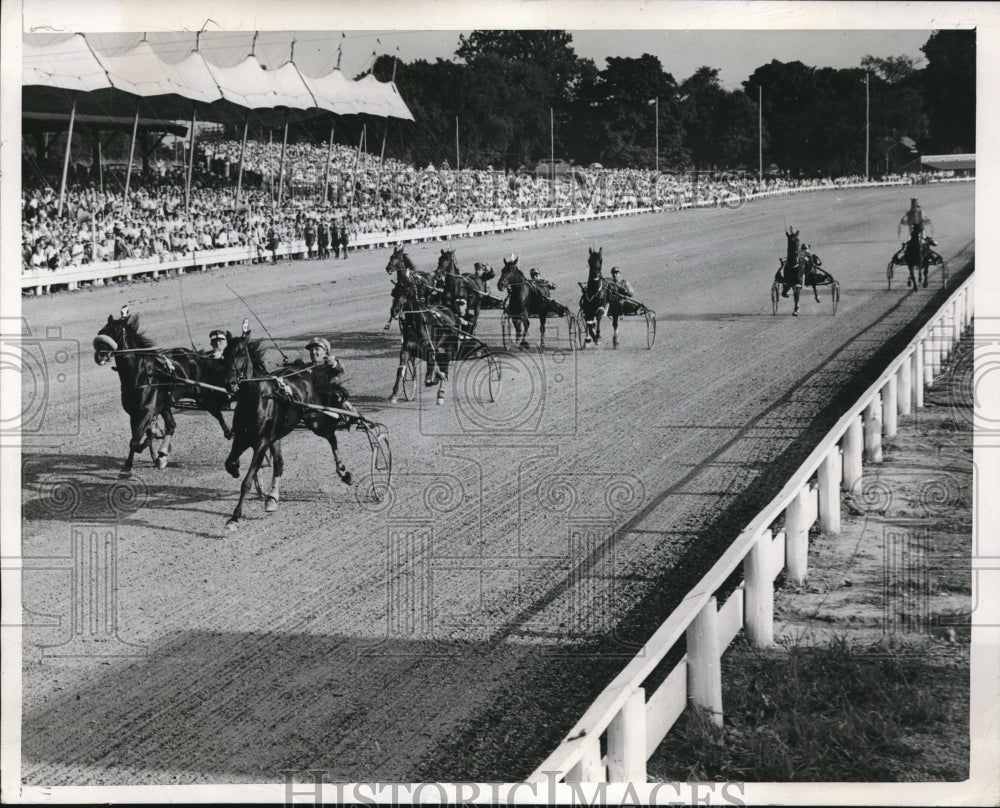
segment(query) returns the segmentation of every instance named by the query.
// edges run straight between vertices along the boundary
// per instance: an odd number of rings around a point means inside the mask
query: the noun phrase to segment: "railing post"
[[[892,438],[896,436],[897,432],[897,396],[898,392],[896,375],[892,374],[888,379],[883,389],[882,412],[883,429],[885,437]]]
[[[957,297],[951,304],[952,320],[952,344],[953,348],[958,344],[961,339],[963,329],[959,306],[960,301]]]
[[[809,486],[804,486],[789,504],[785,513],[785,552],[787,576],[790,582],[796,585],[801,585],[805,581],[808,568],[808,498],[810,491]]]
[[[599,782],[606,782],[607,778],[604,766],[601,760],[599,735],[586,742],[585,747],[579,762],[572,767],[565,777],[565,782],[570,783]]]
[[[773,643],[773,602],[774,598],[773,579],[770,575],[770,550],[773,539],[771,530],[766,530],[755,541],[744,561],[744,626],[751,643],[757,648],[767,647]]]
[[[630,782],[645,783],[647,779],[646,764],[646,709],[645,690],[638,687],[609,725],[607,739],[608,781],[613,783]]]
[[[882,463],[882,426],[880,418],[880,395],[876,394],[865,410],[864,423],[865,451],[865,458],[871,463]]]
[[[818,471],[819,492],[818,513],[820,530],[835,536],[841,532],[841,503],[840,498],[841,468],[841,460],[839,447],[835,445],[828,452]]]
[[[686,630],[688,692],[690,700],[697,706],[710,712],[712,722],[717,726],[723,726],[722,704],[721,663],[717,625],[717,602],[713,595]]]
[[[924,387],[925,383],[924,366],[924,344],[925,340],[920,340],[916,345],[913,356],[914,367],[913,377],[914,408],[920,410],[924,405]]]
[[[938,373],[939,360],[938,327],[936,322],[930,326],[926,342],[927,348],[927,352],[925,360],[925,382],[928,387],[933,387],[934,380]]]
[[[901,363],[898,370],[898,383],[897,392],[898,414],[901,416],[906,417],[911,414],[912,402],[912,380],[911,367],[912,357],[907,355]]]
[[[851,492],[863,475],[863,433],[862,418],[859,414],[852,420],[844,434],[842,441],[843,461],[842,485],[845,491]]]

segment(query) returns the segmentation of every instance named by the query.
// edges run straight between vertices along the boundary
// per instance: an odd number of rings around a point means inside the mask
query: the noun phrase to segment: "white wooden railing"
[[[271,252],[249,245],[191,252],[181,257],[164,260],[157,257],[94,263],[75,267],[64,267],[54,271],[46,269],[22,270],[21,289],[33,289],[35,294],[48,293],[52,285],[74,290],[81,284],[103,285],[107,279],[147,277],[155,279],[164,276],[271,258]],[[358,234],[352,237],[351,249],[374,249],[398,244],[471,237],[495,233],[641,214],[667,210],[716,207],[716,199],[705,198],[696,202],[686,202],[665,207],[642,207],[550,217],[517,218],[467,224],[456,224],[399,231]],[[887,182],[872,182],[847,185],[807,186],[775,190],[741,197],[734,193],[717,203],[736,208],[747,201],[810,191],[911,184],[906,179]],[[305,240],[296,240],[279,246],[276,252],[278,258],[304,256],[306,252]]]
[[[646,762],[690,703],[709,711],[717,726],[723,724],[721,656],[742,628],[753,646],[764,647],[772,644],[774,581],[783,570],[791,584],[803,583],[808,571],[808,530],[815,524],[828,535],[841,532],[841,491],[851,491],[861,482],[863,461],[882,462],[882,437],[895,437],[898,417],[923,406],[924,387],[931,384],[973,318],[973,277],[969,276],[854,405],[839,420],[772,501],[748,525],[623,670],[598,697],[556,749],[528,776],[527,782],[646,782]],[[686,653],[662,683],[650,694],[644,686],[648,677],[682,638],[686,638]],[[743,581],[720,606],[715,592],[742,564]],[[783,529],[771,527],[784,517]]]

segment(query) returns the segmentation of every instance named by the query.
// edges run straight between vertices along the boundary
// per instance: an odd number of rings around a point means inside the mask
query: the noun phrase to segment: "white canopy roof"
[[[231,120],[234,107],[261,112],[278,108],[298,111],[298,118],[321,111],[342,115],[359,114],[414,120],[393,82],[381,83],[371,75],[354,82],[337,70],[317,78],[305,78],[292,61],[269,71],[252,56],[231,67],[214,66],[195,50],[176,63],[163,60],[146,41],[117,56],[98,53],[87,43],[85,35],[75,34],[68,38],[39,46],[26,36],[23,43],[22,84],[25,110],[39,112],[68,111],[72,92],[87,94],[85,98],[78,97],[78,111],[94,113],[115,111],[117,115],[143,99],[143,108],[155,116],[166,118],[190,113],[190,101],[198,105],[201,120]]]

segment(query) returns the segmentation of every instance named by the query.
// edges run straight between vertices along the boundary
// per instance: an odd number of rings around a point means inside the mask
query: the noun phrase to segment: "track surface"
[[[458,241],[461,269],[517,251],[524,269],[536,266],[559,286],[553,296],[575,309],[589,246],[603,246],[606,271],[617,264],[658,316],[657,344],[647,352],[642,320],[624,321],[621,347],[569,352],[565,322],[550,322],[546,353],[505,353],[501,402],[488,405],[477,392],[483,366],[463,364],[442,408],[425,391],[420,402],[387,404],[398,357],[398,330],[382,331],[388,308],[387,250],[352,254],[349,260],[226,268],[199,275],[24,300],[23,313],[34,336],[58,325],[70,359],[56,377],[55,338],[46,341],[48,372],[24,375],[24,407],[35,407],[47,382],[41,434],[24,439],[24,555],[47,561],[26,563],[23,764],[24,783],[36,785],[282,781],[282,769],[324,769],[327,781],[516,780],[532,770],[693,582],[761,506],[890,356],[887,345],[907,338],[942,287],[938,269],[928,290],[886,289],[885,269],[911,188],[814,192],[725,210],[656,214]],[[288,437],[280,511],[267,517],[259,500],[250,500],[239,533],[223,531],[239,487],[221,467],[228,446],[209,415],[181,412],[170,466],[158,473],[144,455],[129,482],[116,480],[127,445],[127,420],[119,405],[117,376],[92,362],[91,340],[108,316],[127,303],[159,347],[189,344],[181,302],[200,348],[214,326],[237,330],[247,311],[225,285],[240,291],[285,350],[298,356],[310,335],[327,335],[347,367],[354,404],[390,428],[395,469],[392,501],[378,505],[337,480],[325,442],[306,432]],[[828,289],[792,319],[789,299],[773,317],[768,293],[788,224],[798,228],[842,286],[839,312],[832,316]],[[973,184],[918,188],[954,278],[974,254]],[[73,526],[94,522],[117,557],[86,568],[116,574],[117,611],[85,604],[69,583]],[[71,602],[85,619],[117,617],[117,639],[71,645]],[[358,476],[369,467],[364,435],[342,434],[342,457]],[[442,243],[408,246],[417,268],[432,268]],[[499,347],[499,315],[486,312],[479,335]]]

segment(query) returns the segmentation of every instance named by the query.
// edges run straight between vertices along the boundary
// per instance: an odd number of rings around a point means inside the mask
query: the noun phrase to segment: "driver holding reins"
[[[339,383],[339,378],[344,372],[344,367],[332,353],[329,341],[321,337],[314,337],[307,343],[306,348],[309,353],[311,370],[311,374],[316,392],[323,406],[337,406],[338,398],[331,388],[333,383]],[[352,405],[345,400],[340,404],[343,408],[353,410]]]
[[[211,347],[209,353],[209,358],[216,360],[221,360],[228,343],[227,332],[221,329],[216,329],[210,332],[210,341]]]
[[[917,198],[911,198],[911,207],[902,217],[897,227],[897,238],[899,238],[903,230],[904,225],[906,226],[908,235],[912,236],[915,230],[926,231],[931,224],[931,219],[925,216],[920,206]]]

